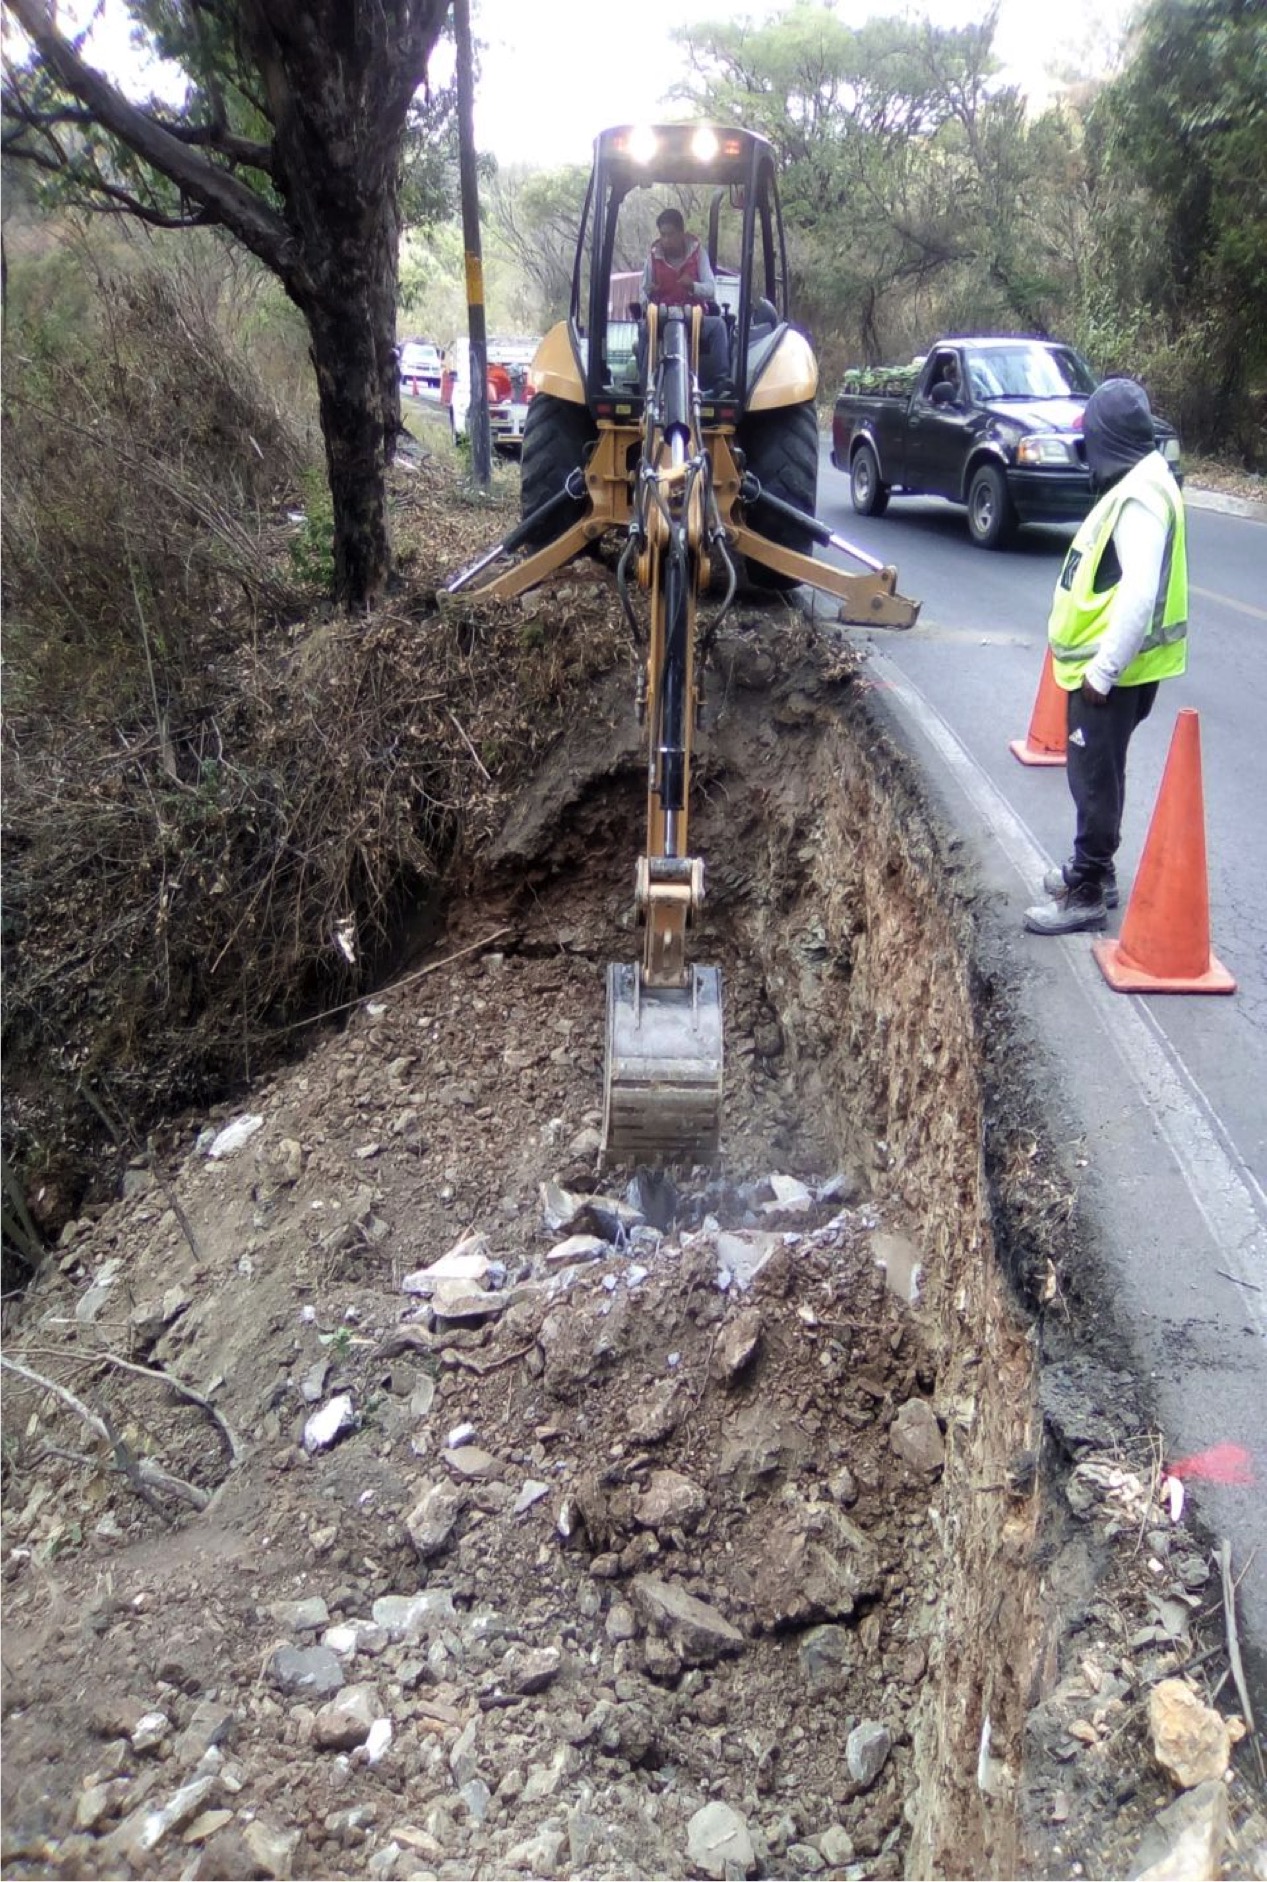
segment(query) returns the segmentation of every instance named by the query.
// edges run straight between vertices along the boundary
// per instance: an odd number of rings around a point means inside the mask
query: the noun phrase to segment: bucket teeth
[[[685,988],[648,988],[637,965],[611,962],[607,971],[607,1026],[603,1150],[609,1159],[632,1163],[713,1163],[717,1158],[723,1079],[723,1019],[720,969],[692,965]]]

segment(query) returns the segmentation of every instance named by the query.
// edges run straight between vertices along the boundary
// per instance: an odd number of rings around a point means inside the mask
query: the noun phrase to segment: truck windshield
[[[1087,396],[1095,389],[1096,380],[1083,360],[1070,348],[1020,343],[1010,346],[967,350],[966,357],[971,385],[977,397],[985,399],[1036,399]]]

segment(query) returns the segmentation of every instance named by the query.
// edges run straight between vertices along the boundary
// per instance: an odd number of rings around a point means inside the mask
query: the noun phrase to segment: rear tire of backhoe
[[[521,452],[521,517],[525,519],[560,491],[571,473],[582,468],[598,433],[587,407],[540,392],[532,398],[526,414]],[[559,506],[528,538],[528,547],[541,548],[556,540],[585,513],[588,500],[584,497]]]
[[[813,401],[746,416],[740,429],[738,440],[746,455],[747,468],[771,494],[814,516],[816,510],[819,437],[816,409]],[[812,554],[814,540],[805,529],[780,515],[756,507],[751,519],[752,527],[778,545],[806,555]],[[753,588],[784,593],[798,585],[796,580],[748,558],[748,579]]]

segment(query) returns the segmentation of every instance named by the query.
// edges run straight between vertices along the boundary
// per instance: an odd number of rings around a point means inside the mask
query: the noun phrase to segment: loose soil
[[[627,1187],[635,1173],[597,1169],[605,960],[637,951],[630,907],[641,786],[627,672],[596,679],[592,709],[541,761],[428,926],[443,933],[407,974],[339,1020],[298,1064],[181,1130],[171,1154],[131,1169],[119,1202],[70,1226],[11,1327],[7,1355],[108,1421],[108,1442],[40,1385],[5,1377],[5,1873],[17,1876],[960,1875],[1121,1871],[1168,1787],[1148,1755],[1142,1705],[1149,1684],[1204,1649],[1202,1556],[1159,1507],[1147,1425],[1120,1381],[1077,1354],[1068,1192],[1016,1078],[1004,987],[983,965],[969,898],[901,760],[876,730],[857,659],[789,610],[741,615],[719,648],[703,742],[696,841],[709,866],[709,902],[694,949],[723,970],[728,1061],[722,1168]],[[460,1241],[492,1263],[483,1298],[429,1302],[406,1282]],[[295,1666],[330,1627],[345,1735]],[[241,1112],[263,1120],[241,1149],[213,1160],[207,1136]],[[308,1419],[344,1396],[347,1425],[327,1447],[305,1448]],[[210,1498],[199,1511],[142,1480],[141,1459]],[[550,1258],[570,1232],[592,1237],[583,1259]],[[151,1375],[164,1370],[196,1390],[194,1403]],[[1183,1609],[1158,1625],[1155,1592]],[[1238,1778],[1242,1848],[1254,1840]]]

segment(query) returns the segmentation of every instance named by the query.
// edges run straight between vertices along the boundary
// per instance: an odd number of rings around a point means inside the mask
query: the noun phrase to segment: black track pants
[[[1067,778],[1076,809],[1076,829],[1072,866],[1067,872],[1071,888],[1083,883],[1100,885],[1111,868],[1120,842],[1128,745],[1135,729],[1150,714],[1157,692],[1157,681],[1141,685],[1114,688],[1103,705],[1090,704],[1077,689],[1067,696]]]

